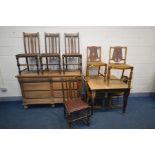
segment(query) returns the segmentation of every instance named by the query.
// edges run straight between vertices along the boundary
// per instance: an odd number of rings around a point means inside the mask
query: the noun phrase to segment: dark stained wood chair
[[[42,71],[44,70],[44,66],[46,66],[46,68],[45,69],[49,71],[50,70],[57,70],[61,71],[61,66],[60,49],[60,34],[58,33],[45,33],[45,53],[42,53],[40,56],[41,69]],[[43,59],[47,60],[45,61],[46,63],[43,62]]]
[[[86,72],[86,76],[90,76],[89,74],[90,68],[97,68],[98,70],[98,76],[100,76],[100,75],[104,77],[105,78],[106,78],[107,68],[107,64],[103,62],[102,63],[101,56],[101,47],[99,46],[88,46],[87,49],[87,65]],[[101,73],[100,71],[101,67],[104,67],[104,73]]]
[[[79,37],[79,33],[66,33],[64,34],[65,44],[65,52],[62,56],[63,62],[63,71],[76,70],[80,70],[78,71],[82,72],[82,55],[80,53],[80,48]]]
[[[40,48],[39,35],[38,31],[37,33],[27,33],[23,32],[23,36],[24,46],[25,53],[19,54],[16,55],[17,64],[18,68],[19,74],[21,74],[21,72],[26,70],[30,71],[32,66],[36,68],[35,70],[39,73],[39,63],[38,59],[40,52]],[[20,58],[24,58],[26,61],[26,63],[20,63]],[[32,64],[30,61],[32,58],[35,62]],[[25,66],[27,67],[23,69],[20,68]]]
[[[70,78],[68,79],[62,79],[62,88],[63,92],[64,110],[64,114],[67,119],[67,120],[69,127],[70,128],[71,128],[71,124],[76,121],[81,120],[86,121],[86,122],[89,126],[89,119],[91,115],[91,108],[87,103],[82,100],[81,99],[81,80],[77,78]]]

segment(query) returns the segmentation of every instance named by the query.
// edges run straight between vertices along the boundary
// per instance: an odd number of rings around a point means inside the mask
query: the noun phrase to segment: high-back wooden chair
[[[66,116],[69,127],[71,127],[71,123],[78,120],[86,120],[89,126],[89,120],[91,113],[90,115],[91,108],[87,103],[81,100],[81,79],[75,78],[70,78],[68,79],[62,79],[62,88],[63,92],[64,110],[64,115]]]
[[[58,33],[45,33],[45,53],[42,53],[40,57],[41,67],[42,72],[44,70],[43,67],[44,66],[46,66],[46,68],[49,72],[49,68],[50,70],[54,70],[55,70],[54,66],[58,66],[57,70],[58,69],[60,72],[61,70],[61,65],[60,50],[60,34]],[[43,60],[45,57],[46,63],[43,63]],[[49,66],[53,66],[54,69],[51,68],[51,69],[50,68]]]
[[[86,76],[89,76],[89,72],[91,67],[94,67],[98,69],[98,75],[103,75],[101,76],[106,77],[107,69],[107,64],[102,62],[101,57],[101,47],[99,46],[88,46],[87,49],[87,65],[86,72]],[[104,73],[100,73],[100,68],[103,67],[104,67]]]
[[[71,69],[74,70],[80,70],[81,73],[82,71],[82,55],[80,53],[80,48],[79,37],[79,33],[66,33],[64,34],[65,46],[65,52],[62,56],[63,60],[63,70],[66,71],[64,70],[68,71],[69,70],[69,66],[73,66],[71,67],[75,66],[73,67],[77,66],[77,69]],[[74,59],[75,62],[69,62],[69,60],[72,60],[70,59]]]
[[[39,63],[38,59],[40,52],[40,48],[39,35],[38,31],[37,33],[27,33],[23,32],[23,38],[24,48],[25,52],[21,54],[17,54],[16,57],[17,63],[19,74],[21,74],[21,72],[26,70],[30,71],[30,66],[32,66],[36,67],[37,72],[39,73]],[[26,60],[26,64],[21,64],[19,60],[20,58],[24,58]],[[36,62],[32,64],[29,61],[30,58],[34,58],[32,59]],[[27,67],[23,69],[24,70],[21,70],[21,66],[25,66]]]

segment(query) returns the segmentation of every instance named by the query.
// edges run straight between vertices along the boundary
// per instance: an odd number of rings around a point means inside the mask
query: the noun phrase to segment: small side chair
[[[72,123],[79,120],[83,120],[85,122],[89,125],[89,119],[91,115],[91,108],[87,103],[82,100],[81,99],[81,80],[80,80],[77,78],[70,78],[68,79],[62,79],[62,88],[63,92],[64,110],[64,115],[67,119],[67,121],[70,129],[72,124]]]

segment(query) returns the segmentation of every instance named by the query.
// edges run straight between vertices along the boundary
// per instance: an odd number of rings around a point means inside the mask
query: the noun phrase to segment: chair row
[[[25,52],[21,54],[17,54],[16,56],[18,69],[20,75],[22,71],[27,70],[30,71],[30,66],[34,66],[35,64],[37,72],[42,71],[44,70],[42,66],[46,66],[46,69],[49,70],[49,66],[58,66],[58,69],[61,70],[61,66],[60,49],[60,34],[58,33],[45,33],[45,52],[40,52],[40,48],[39,33],[27,33],[23,32],[23,34],[24,48]],[[66,33],[64,34],[65,42],[65,54],[62,55],[63,63],[63,70],[68,70],[68,66],[79,66],[77,67],[82,73],[82,55],[80,54],[79,33]],[[70,58],[74,58],[76,59],[76,63],[71,63],[67,60]],[[49,58],[52,59],[56,59],[57,61],[57,63],[51,63],[49,62]],[[22,58],[26,59],[26,63],[24,64],[20,63],[20,60],[18,60]],[[30,64],[29,60],[30,58],[34,60],[35,62],[32,64]],[[25,66],[27,67],[22,70],[21,67],[21,66]],[[46,62],[44,63],[43,64],[43,60],[44,58]]]

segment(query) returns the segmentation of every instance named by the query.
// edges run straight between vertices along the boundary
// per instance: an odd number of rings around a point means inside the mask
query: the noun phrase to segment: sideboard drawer
[[[37,98],[35,99],[39,98],[37,99],[41,98],[39,99],[44,98],[50,98],[51,96],[51,91],[25,91],[24,94],[24,98],[26,98],[31,99],[29,98],[33,99]]]
[[[50,83],[48,82],[44,82],[42,83],[25,83],[23,84],[23,88],[25,91],[30,90],[50,90],[51,88],[50,87]]]

